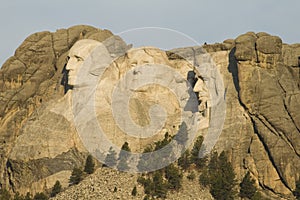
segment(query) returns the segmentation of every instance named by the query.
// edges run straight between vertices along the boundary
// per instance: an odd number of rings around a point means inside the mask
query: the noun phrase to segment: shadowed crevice
[[[65,64],[63,69],[62,72],[63,76],[61,81],[61,85],[65,86],[64,87],[64,94],[65,94],[69,91],[67,90],[73,89],[73,86],[68,84],[68,74],[70,72],[66,69],[66,65],[68,64]]]
[[[240,88],[239,83],[238,72],[238,68],[237,61],[234,54],[235,54],[236,48],[235,46],[230,52],[229,55],[229,61],[228,70],[232,75],[233,82],[236,90],[239,95]]]

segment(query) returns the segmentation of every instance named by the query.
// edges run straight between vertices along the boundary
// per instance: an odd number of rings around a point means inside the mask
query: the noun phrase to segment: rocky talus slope
[[[185,76],[197,66],[213,61],[219,71],[224,83],[224,98],[226,102],[226,116],[222,132],[214,148],[218,152],[225,150],[228,154],[239,180],[249,171],[260,189],[271,198],[293,199],[292,192],[295,188],[295,182],[300,175],[300,69],[299,64],[300,44],[283,44],[280,38],[266,33],[256,33],[250,32],[233,39],[226,40],[222,43],[202,46],[208,52],[206,53],[199,47],[189,47],[172,50],[172,53],[156,49],[127,50],[131,47],[124,43],[121,38],[114,36],[110,31],[97,29],[89,26],[77,26],[66,29],[61,29],[54,33],[42,32],[31,35],[17,49],[14,55],[5,62],[0,71],[0,186],[25,195],[28,191],[35,193],[51,188],[58,179],[66,188],[73,167],[83,167],[87,152],[78,136],[70,112],[67,108],[70,103],[69,93],[65,94],[66,85],[62,84],[64,69],[68,52],[75,42],[82,39],[93,39],[101,42],[103,41],[112,55],[118,55],[128,51],[128,53],[116,60],[107,72],[102,91],[111,91],[110,85],[120,79],[120,75],[136,65],[153,62],[171,66]],[[101,168],[78,185],[69,188],[58,196],[57,199],[97,199],[98,196],[109,199],[132,199],[131,191],[136,183],[137,175],[121,173],[108,168]],[[172,116],[179,108],[173,99],[164,100],[164,95],[168,94],[164,89],[154,88],[145,93],[136,93],[131,108],[132,115],[140,125],[149,123],[149,116],[139,116],[151,105],[156,102],[163,104],[172,102],[169,112],[171,116],[160,136],[150,140],[159,140],[166,130],[173,134],[171,122],[178,122]],[[121,146],[125,140],[132,144],[144,144],[141,146],[133,145],[134,151],[140,151],[149,141],[138,141],[124,136],[115,126],[108,108],[112,100],[106,97],[101,101],[99,120],[106,120],[104,126],[113,142]],[[210,195],[197,184],[185,180],[182,192],[170,194],[169,199],[211,199]],[[205,135],[210,119],[206,113],[210,100],[202,79],[206,74],[197,74],[199,91],[203,104],[198,106],[204,116],[208,117],[199,133]],[[158,90],[162,96],[152,99],[153,92]],[[144,194],[139,185],[137,200]],[[117,186],[117,193],[112,191]],[[149,103],[143,104],[148,99]]]
[[[93,174],[87,177],[87,178],[77,185],[69,187],[65,192],[59,193],[56,197],[52,198],[53,200],[74,199],[89,199],[93,200],[104,199],[110,200],[121,199],[143,199],[145,195],[144,192],[143,187],[137,183],[138,174],[134,174],[126,173],[113,170],[106,168],[100,168]],[[208,190],[199,186],[197,178],[193,181],[189,180],[184,175],[183,182],[183,186],[179,192],[173,192],[169,193],[166,199],[173,200],[187,199],[188,200],[213,200]],[[131,194],[134,186],[138,187],[137,188],[137,194],[135,197]]]

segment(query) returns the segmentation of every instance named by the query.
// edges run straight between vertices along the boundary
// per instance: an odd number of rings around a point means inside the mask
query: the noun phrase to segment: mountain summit
[[[109,31],[87,26],[76,26],[59,30],[53,33],[45,31],[30,35],[17,49],[14,55],[5,62],[0,71],[0,186],[11,192],[23,194],[49,191],[58,179],[64,189],[68,187],[73,168],[83,168],[90,151],[79,132],[81,128],[87,132],[82,135],[92,135],[94,129],[89,120],[85,123],[74,124],[74,98],[73,94],[85,85],[70,84],[68,63],[73,55],[77,62],[90,59],[70,53],[75,43],[82,40],[93,40],[104,45],[106,50],[101,51],[101,63],[111,61],[103,73],[95,92],[96,116],[109,141],[120,148],[127,141],[132,152],[142,153],[146,147],[164,139],[167,132],[176,141],[176,134],[183,130],[182,119],[187,119],[186,131],[187,135],[186,143],[177,142],[173,155],[175,160],[180,148],[189,142],[187,149],[191,148],[197,136],[202,135],[204,139],[213,133],[220,133],[211,146],[211,152],[226,152],[235,172],[237,181],[241,182],[248,172],[255,182],[255,186],[266,196],[272,199],[292,199],[300,173],[300,44],[283,44],[281,38],[264,33],[249,32],[223,42],[214,44],[206,44],[201,47],[187,47],[165,51],[152,47],[133,48]],[[95,166],[100,168],[96,172],[85,179],[82,185],[72,186],[57,196],[57,199],[72,199],[79,198],[74,190],[90,196],[81,196],[80,198],[97,199],[97,195],[104,198],[105,192],[110,192],[113,198],[125,198],[134,186],[138,175],[132,175],[106,168],[101,169],[101,163],[97,161]],[[128,113],[133,122],[141,127],[150,127],[156,130],[155,124],[162,124],[156,135],[146,138],[124,134],[134,126],[124,119],[123,130],[111,107],[114,105],[113,92],[118,83],[123,81],[126,85],[120,85],[120,91],[128,90],[130,94]],[[103,189],[95,196],[89,188],[91,184],[98,185],[96,176],[101,177],[101,187],[112,187],[111,181],[116,181],[120,177],[122,184],[117,184],[116,189]],[[144,82],[155,80],[156,84],[139,87],[139,81],[128,83],[136,77],[143,77]],[[100,76],[101,66],[96,65],[85,77]],[[156,74],[151,76],[146,68],[154,64],[162,67],[155,69]],[[152,117],[159,112],[152,106],[157,104],[165,108],[158,118]],[[188,126],[192,118],[201,121],[193,133],[193,126]],[[187,198],[188,186],[176,198]],[[101,144],[107,151],[99,156],[105,160],[109,147]],[[127,99],[119,95],[118,102],[126,103]],[[136,134],[146,134],[148,129],[144,128]],[[152,125],[153,119],[161,119],[166,115],[165,121],[158,120]],[[197,188],[191,187],[190,192],[196,193]],[[181,91],[192,91],[185,96]],[[196,71],[204,65],[206,70]],[[92,114],[88,113],[84,118],[88,119]],[[137,169],[129,163],[129,169]],[[222,102],[224,110],[218,109]],[[126,110],[116,110],[126,114]],[[142,188],[137,187],[138,192],[142,192]],[[132,76],[125,75],[129,71]],[[84,80],[92,81],[92,77]],[[166,85],[158,87],[158,83]],[[132,159],[132,163],[139,161]],[[84,76],[84,70],[80,74]]]

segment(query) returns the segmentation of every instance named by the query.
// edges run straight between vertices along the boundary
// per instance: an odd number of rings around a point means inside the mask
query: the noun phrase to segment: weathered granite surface
[[[104,42],[113,57],[120,56],[105,73],[106,78],[100,86],[103,93],[112,91],[110,85],[120,79],[120,75],[137,65],[154,62],[169,65],[184,75],[193,70],[193,66],[199,66],[211,58],[222,77],[224,89],[214,91],[223,91],[226,104],[226,115],[221,134],[214,149],[218,151],[228,151],[239,180],[249,171],[259,187],[272,197],[290,199],[295,186],[295,181],[300,175],[300,71],[299,63],[300,44],[283,44],[280,38],[266,33],[246,33],[234,39],[226,40],[222,43],[203,46],[207,53],[198,47],[181,48],[167,52],[155,49],[142,49],[122,55],[129,47],[118,37],[113,35],[110,31],[97,29],[89,26],[76,26],[68,29],[59,30],[54,33],[46,32],[35,33],[27,38],[16,51],[14,55],[5,62],[0,71],[0,182],[3,187],[25,194],[28,190],[34,193],[52,187],[57,179],[66,187],[73,166],[83,166],[87,153],[80,140],[70,117],[70,110],[65,109],[70,103],[70,94],[64,92],[65,88],[61,83],[69,49],[80,39],[92,39]],[[139,117],[155,102],[165,104],[176,101],[171,95],[167,102],[163,96],[169,94],[162,88],[152,87],[143,92],[136,93],[132,101],[131,114],[138,124],[144,125],[149,123],[149,116]],[[105,121],[104,128],[107,132],[111,131],[110,139],[120,146],[127,140],[132,144],[146,144],[151,141],[135,141],[122,135],[122,132],[115,127],[109,108],[112,100],[107,96],[97,102],[103,102],[99,108],[99,121]],[[199,108],[204,116],[212,117],[204,111],[210,106],[211,100],[208,95],[208,90],[200,79],[194,88],[201,98]],[[166,129],[161,132],[159,140],[165,131],[172,129],[172,122],[176,122],[176,114],[179,105],[173,104],[167,112],[171,115]],[[132,145],[136,151],[142,150],[143,146]],[[207,128],[210,121],[206,121],[202,128]],[[162,96],[151,97],[158,91]],[[196,74],[204,79],[206,74]],[[144,104],[144,100],[150,100],[148,104]],[[130,176],[125,180],[131,180]]]

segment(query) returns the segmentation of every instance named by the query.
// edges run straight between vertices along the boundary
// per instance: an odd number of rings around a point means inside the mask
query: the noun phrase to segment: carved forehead
[[[167,64],[168,62],[168,58],[165,52],[165,51],[159,49],[154,47],[141,47],[139,48],[134,48],[130,49],[127,53],[127,59],[134,63],[139,64],[148,63]]]
[[[100,45],[101,43],[95,40],[88,39],[84,39],[76,42],[72,47],[69,52],[69,56],[77,56],[84,57],[90,54],[94,48]]]

